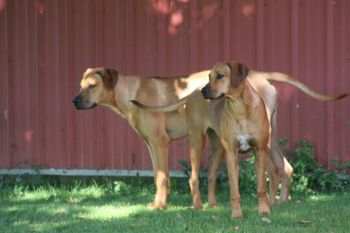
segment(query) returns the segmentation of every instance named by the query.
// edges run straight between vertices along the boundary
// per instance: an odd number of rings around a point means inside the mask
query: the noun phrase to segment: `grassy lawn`
[[[350,193],[334,194],[311,194],[300,196],[294,196],[289,204],[272,207],[272,214],[267,216],[258,216],[257,211],[257,200],[249,194],[242,193],[242,206],[245,218],[241,220],[231,220],[228,191],[219,191],[218,199],[221,205],[216,208],[206,208],[202,211],[195,211],[190,208],[191,198],[189,193],[172,193],[168,200],[168,210],[151,211],[146,208],[147,203],[153,199],[153,188],[144,188],[124,194],[117,194],[102,186],[94,185],[86,185],[67,188],[58,188],[47,186],[43,186],[34,190],[27,190],[22,187],[9,191],[3,188],[0,192],[0,232],[105,232],[294,232],[336,233],[343,232],[350,232]]]

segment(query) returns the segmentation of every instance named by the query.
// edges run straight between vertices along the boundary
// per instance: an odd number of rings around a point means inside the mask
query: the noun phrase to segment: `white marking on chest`
[[[237,137],[236,137],[240,144],[240,150],[242,151],[246,151],[250,149],[252,147],[249,144],[249,142],[252,137],[250,135],[244,134],[238,134]]]

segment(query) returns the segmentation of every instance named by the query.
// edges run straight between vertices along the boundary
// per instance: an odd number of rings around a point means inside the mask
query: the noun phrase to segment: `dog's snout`
[[[207,86],[203,88],[202,87],[201,93],[204,95],[208,94],[208,90]]]
[[[201,91],[202,95],[206,98],[208,98],[210,91],[208,86],[206,86],[202,88]]]
[[[74,98],[72,102],[72,103],[76,105],[81,104],[81,100],[80,96],[78,96]]]
[[[98,105],[95,103],[91,103],[86,101],[86,99],[80,95],[76,96],[72,101],[73,105],[74,103],[75,108],[79,110],[86,109],[90,109],[95,107]]]
[[[83,101],[80,95],[76,96],[72,101],[73,105],[74,103],[75,108],[79,110],[80,109],[84,109],[84,106]]]

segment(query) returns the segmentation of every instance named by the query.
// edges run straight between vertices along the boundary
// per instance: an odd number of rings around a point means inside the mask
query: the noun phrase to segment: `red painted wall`
[[[124,120],[110,111],[102,108],[89,111],[76,111],[71,103],[72,98],[77,94],[82,73],[87,67],[100,66],[113,67],[123,74],[175,76],[209,68],[218,61],[234,58],[258,69],[278,71],[291,74],[317,91],[328,94],[350,92],[350,0],[291,0],[287,1],[261,0],[224,0],[220,1],[154,0],[0,0],[0,168],[9,168],[39,166],[43,168],[143,169],[151,169],[151,161],[145,146]],[[329,166],[334,155],[344,160],[350,160],[350,98],[334,103],[319,103],[293,88],[283,84],[278,84],[280,99],[278,115],[278,131],[280,137],[286,137],[293,145],[297,139],[305,138],[315,143],[318,161]],[[180,169],[177,160],[188,158],[187,143],[185,139],[171,143],[170,164],[171,169]]]

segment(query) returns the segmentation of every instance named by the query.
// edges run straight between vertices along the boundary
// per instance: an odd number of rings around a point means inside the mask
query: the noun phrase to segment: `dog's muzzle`
[[[224,94],[222,94],[217,97],[213,97],[212,94],[210,87],[207,85],[201,89],[201,92],[205,99],[209,99],[211,100],[218,99],[224,97]]]
[[[96,107],[96,104],[91,104],[93,105],[88,106],[85,104],[84,103],[84,102],[81,96],[79,95],[75,97],[72,102],[74,104],[75,108],[79,110],[86,109],[90,109]]]
[[[207,85],[201,89],[201,92],[205,99],[211,99],[211,93],[210,89],[208,85]]]

